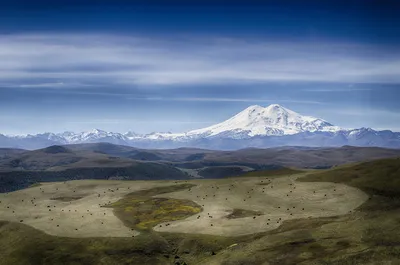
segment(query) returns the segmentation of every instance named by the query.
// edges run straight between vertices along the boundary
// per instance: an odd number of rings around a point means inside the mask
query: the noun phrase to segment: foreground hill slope
[[[298,264],[305,265],[318,264],[331,265],[400,264],[400,234],[397,229],[400,222],[400,188],[399,181],[400,159],[394,158],[343,166],[327,170],[314,171],[298,180],[308,182],[312,181],[321,182],[332,181],[360,188],[369,194],[370,199],[354,211],[342,216],[298,219],[284,222],[278,229],[262,233],[237,237],[233,237],[157,232],[143,233],[133,238],[67,238],[50,236],[23,224],[6,222],[0,222],[0,264],[77,264],[77,263],[106,265],[111,264],[182,264],[238,265],[242,264],[259,265],[287,265]]]
[[[400,196],[400,157],[393,159],[385,159],[360,163],[349,166],[342,166],[336,169],[316,174],[311,175],[301,180],[306,181],[324,181],[338,183],[344,183],[351,186],[359,188],[366,191],[371,194],[392,197],[396,197]]]
[[[262,235],[235,249],[227,249],[222,251],[215,257],[207,258],[207,264],[255,264],[300,264],[305,265],[318,264],[331,265],[400,264],[400,234],[397,229],[400,222],[400,158],[373,161],[343,166],[338,168],[314,172],[297,180],[303,182],[331,182],[342,183],[356,187],[366,192],[370,196],[367,202],[357,209],[344,216],[324,218],[301,219],[286,222],[279,228],[267,235]]]

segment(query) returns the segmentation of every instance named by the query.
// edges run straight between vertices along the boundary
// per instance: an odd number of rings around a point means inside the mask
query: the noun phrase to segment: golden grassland
[[[159,200],[153,201],[151,197],[173,188],[169,187],[152,189],[128,196],[112,206],[129,214],[140,209],[140,205],[146,205],[150,210],[145,214],[146,218],[140,219],[147,232],[133,238],[67,238],[51,236],[23,224],[4,222],[0,222],[0,265],[65,264],[71,265],[82,264],[117,265],[138,264],[160,264],[257,265],[309,265],[313,264],[332,265],[351,265],[400,264],[400,159],[386,159],[326,170],[317,171],[297,180],[308,182],[330,181],[344,183],[361,189],[369,194],[370,199],[357,209],[346,215],[316,218],[309,218],[285,221],[278,229],[262,233],[237,237],[228,237],[194,234],[165,233],[155,232],[150,229],[155,223],[145,223],[150,220],[172,215],[169,213],[181,208],[182,212],[189,213],[192,206],[178,201]],[[153,205],[159,205],[165,203],[163,210],[156,214]]]

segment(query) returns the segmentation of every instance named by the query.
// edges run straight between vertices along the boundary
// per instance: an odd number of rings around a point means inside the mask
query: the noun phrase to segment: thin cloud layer
[[[31,35],[0,35],[0,86],[14,86],[27,89],[46,88],[68,89],[100,83],[104,84],[149,86],[154,85],[178,85],[259,82],[281,81],[285,82],[308,81],[362,83],[400,83],[400,55],[392,51],[385,51],[381,46],[335,43],[276,42],[264,40],[244,41],[233,39],[214,39],[182,38],[174,40],[129,37],[114,35],[95,35],[75,34],[65,35],[49,34]]]
[[[255,103],[253,102],[273,103],[280,102],[306,104],[327,104],[319,101],[299,100],[281,99],[277,99],[247,98],[240,98],[214,97],[210,98],[202,97],[145,97],[141,98],[137,97],[131,97],[127,99],[145,100],[154,101],[182,101],[191,102],[189,101],[198,102],[236,102]]]

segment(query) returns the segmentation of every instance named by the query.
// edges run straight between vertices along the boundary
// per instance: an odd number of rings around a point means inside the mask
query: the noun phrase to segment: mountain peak
[[[331,131],[338,129],[331,124],[323,120],[309,116],[304,116],[286,108],[278,104],[272,104],[264,108],[264,107],[257,105],[253,105],[240,112],[231,118],[221,123],[202,129],[189,132],[188,135],[205,134],[211,136],[221,134],[232,134],[250,137],[258,135],[281,135],[294,134],[309,131],[322,131],[326,130]]]
[[[286,108],[278,104],[271,104],[265,108],[266,112],[271,113],[278,113],[292,115],[297,115],[301,116],[300,114],[296,112]]]
[[[106,132],[100,129],[95,128],[93,129],[87,133],[99,134],[97,133],[102,133]]]
[[[262,106],[258,105],[252,105],[248,107],[244,110],[242,111],[245,112],[249,112],[249,113],[263,110],[264,108]]]
[[[272,104],[266,107],[263,107],[259,105],[253,105],[245,109],[243,112],[261,112],[270,114],[270,115],[274,113],[287,114],[295,115],[299,115],[299,114],[282,106],[278,104]]]
[[[286,109],[284,107],[278,104],[272,104],[266,107],[268,109]]]

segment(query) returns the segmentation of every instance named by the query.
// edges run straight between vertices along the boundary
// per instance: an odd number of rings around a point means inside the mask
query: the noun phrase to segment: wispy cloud
[[[194,121],[172,120],[143,120],[123,119],[96,119],[92,120],[74,121],[64,122],[67,124],[145,124],[149,123],[153,124],[155,123],[174,124],[210,124],[214,122],[212,121]]]
[[[312,89],[314,88],[308,89],[302,89],[303,91],[310,92],[342,92],[359,91],[361,92],[366,91],[372,91],[372,89],[370,88],[358,88],[350,86],[346,87],[338,88],[318,88]]]
[[[385,109],[368,108],[364,107],[357,108],[353,108],[343,107],[345,108],[335,109],[330,110],[333,111],[337,114],[347,115],[349,116],[362,117],[366,119],[375,119],[396,118],[400,123],[400,114],[399,112],[395,110],[393,111]]]
[[[94,81],[111,84],[140,85],[162,85],[254,82],[285,81],[313,81],[363,83],[373,82],[400,83],[400,54],[393,53],[389,56],[378,57],[384,50],[379,47],[336,43],[280,43],[269,41],[242,41],[234,39],[191,39],[167,40],[109,35],[82,35],[78,34],[62,35],[53,34],[31,35],[0,35],[0,83],[18,80],[23,88],[67,88],[70,83],[89,84]],[[42,83],[36,80],[56,80],[61,81]]]
[[[234,98],[204,97],[129,97],[128,99],[146,100],[155,101],[186,101],[191,102],[189,101],[200,102],[238,102],[259,103],[263,102],[270,103],[285,102],[289,103],[308,104],[326,104],[328,103],[317,101],[299,100],[271,99],[249,98]]]

